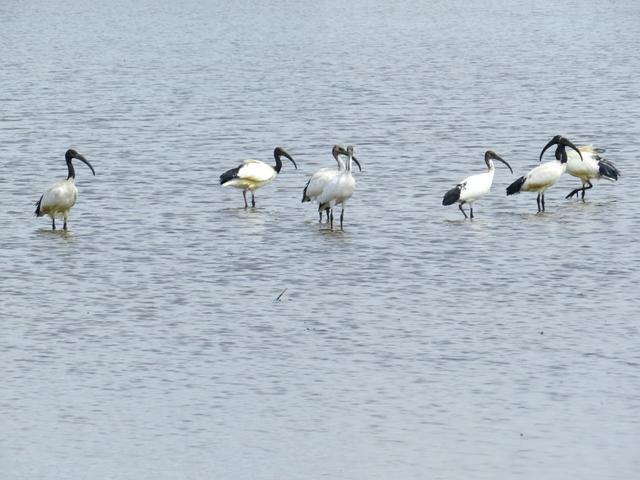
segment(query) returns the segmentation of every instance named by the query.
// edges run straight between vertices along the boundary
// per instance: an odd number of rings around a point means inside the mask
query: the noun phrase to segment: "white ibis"
[[[56,216],[62,216],[64,220],[63,229],[67,231],[67,223],[70,209],[74,206],[78,197],[78,191],[75,185],[75,170],[72,163],[72,159],[78,159],[85,163],[91,170],[95,177],[95,170],[85,157],[73,149],[66,150],[65,158],[68,170],[68,175],[66,180],[57,182],[47,189],[36,203],[35,215],[38,217],[49,215],[52,220],[52,229],[56,230],[55,219]]]
[[[340,159],[340,155],[348,156],[347,151],[341,145],[334,145],[332,152],[334,158],[338,165],[338,169],[330,167],[320,169],[313,174],[307,183],[303,191],[302,203],[316,200],[322,192],[324,188],[330,181],[334,177],[345,170],[345,163]],[[353,160],[361,172],[361,167],[357,159],[353,156]],[[322,209],[318,208],[320,221],[322,221]],[[327,221],[329,218],[329,212],[327,208]]]
[[[340,228],[343,229],[343,222],[344,210],[347,202],[351,197],[355,189],[356,182],[352,175],[353,146],[348,146],[347,151],[348,159],[345,170],[334,176],[326,185],[323,189],[321,194],[316,198],[320,205],[319,210],[330,208],[330,227],[333,231],[333,210],[336,205],[340,204],[342,209],[340,219]]]
[[[512,195],[524,191],[530,191],[537,192],[538,213],[545,211],[544,195],[546,190],[555,184],[566,170],[567,166],[567,155],[566,148],[567,146],[576,151],[582,160],[582,155],[576,146],[569,140],[557,134],[546,144],[541,153],[539,161],[541,161],[543,155],[548,148],[555,144],[557,147],[555,153],[555,160],[544,163],[536,167],[507,187],[506,191],[507,195]]]
[[[297,170],[297,165],[291,156],[285,150],[280,147],[276,147],[273,152],[275,160],[275,166],[273,167],[261,161],[252,159],[246,160],[237,167],[229,170],[220,176],[220,184],[225,187],[230,186],[243,190],[243,196],[246,209],[248,206],[246,196],[247,190],[251,191],[252,197],[252,207],[255,207],[255,200],[254,191],[274,180],[280,171],[282,166],[281,157],[283,156],[289,159]]]
[[[604,152],[604,150],[590,145],[578,148],[582,155],[583,161],[579,161],[577,154],[572,151],[568,152],[567,167],[567,173],[578,178],[582,181],[582,188],[578,188],[571,191],[565,198],[570,198],[576,195],[576,200],[580,192],[582,192],[581,198],[584,200],[586,190],[594,187],[590,180],[597,180],[603,178],[612,182],[616,181],[620,175],[619,171],[613,163],[606,159],[602,158],[599,154]]]
[[[463,180],[453,188],[446,192],[443,198],[442,205],[450,205],[458,201],[460,211],[461,211],[466,219],[467,215],[462,207],[467,202],[470,208],[470,218],[474,219],[473,208],[473,203],[487,194],[490,190],[492,185],[495,169],[493,159],[497,160],[505,164],[513,174],[511,166],[494,151],[489,150],[485,152],[484,159],[488,169],[485,173],[469,176]]]

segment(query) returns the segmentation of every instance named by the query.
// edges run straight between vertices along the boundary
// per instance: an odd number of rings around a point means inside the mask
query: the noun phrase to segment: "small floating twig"
[[[281,298],[287,290],[287,288],[285,288],[278,296],[275,300],[275,302],[279,302],[281,299]]]

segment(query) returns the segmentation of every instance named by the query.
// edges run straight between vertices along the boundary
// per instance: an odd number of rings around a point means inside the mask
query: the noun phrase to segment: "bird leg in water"
[[[342,231],[343,229],[343,219],[344,213],[344,209],[343,207],[341,211],[340,222],[340,227]]]
[[[546,211],[545,210],[545,207],[544,194],[541,195],[542,212]]]
[[[473,209],[474,208],[470,207],[470,218],[472,219],[474,218]]]
[[[56,230],[55,222],[55,218],[53,216],[52,218],[52,230]]]
[[[542,212],[541,211],[540,203],[540,199],[541,195],[539,194],[538,193],[537,199],[538,213]]]
[[[246,197],[246,190],[243,190],[244,205],[245,203],[244,208],[247,209],[248,207],[248,205]]]
[[[462,205],[466,202],[463,202],[459,204],[459,208],[460,210],[463,214],[466,220],[467,217],[468,218],[466,213],[462,207]]]
[[[251,191],[252,197],[252,207],[255,207],[256,205],[255,198],[253,190]]]
[[[590,181],[587,181],[587,185],[589,186],[583,186],[582,191],[582,199],[584,202],[585,194],[586,189],[591,189],[593,186]]]
[[[333,208],[330,208],[330,218],[329,216],[330,222],[330,229],[333,230],[333,222],[334,218],[333,213]]]

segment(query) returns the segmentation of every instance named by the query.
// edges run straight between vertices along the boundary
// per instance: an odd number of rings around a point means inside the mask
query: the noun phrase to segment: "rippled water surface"
[[[0,6],[0,128],[1,202],[0,469],[3,479],[554,479],[632,479],[640,475],[639,231],[640,68],[640,3],[632,1],[538,2],[341,2],[169,1],[58,2],[5,0]],[[547,213],[536,216],[535,194],[506,197],[503,188],[535,165],[542,146],[558,132],[578,143],[600,145],[623,172],[617,185],[599,181],[582,202],[563,199],[579,182],[567,175],[546,195]],[[329,232],[310,204],[300,204],[302,188],[313,171],[330,164],[333,143],[353,144],[364,168],[345,214],[345,231]],[[96,169],[96,177],[79,161],[76,168],[80,199],[71,214],[69,233],[52,232],[47,218],[33,218],[33,203],[51,182],[65,177],[64,151],[71,146],[86,155]],[[271,161],[276,144],[288,150],[300,169],[287,162],[275,182],[257,192],[258,208],[244,210],[240,191],[220,188],[217,176],[248,157]],[[491,147],[511,163],[515,174],[498,164],[492,193],[475,205],[476,220],[465,222],[457,208],[441,206],[442,194],[466,175],[484,171],[483,152]]]

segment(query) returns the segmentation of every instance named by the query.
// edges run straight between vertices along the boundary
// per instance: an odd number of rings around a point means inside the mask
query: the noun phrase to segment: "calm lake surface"
[[[45,479],[632,479],[640,476],[639,204],[640,160],[640,3],[633,1],[533,2],[483,1],[386,2],[200,1],[4,1],[0,5],[0,125],[1,203],[0,468],[2,480]],[[598,181],[583,202],[563,199],[580,182],[566,175],[546,195],[547,213],[536,216],[535,193],[506,198],[504,187],[536,165],[541,148],[555,134],[602,147],[623,173],[617,185]],[[329,232],[311,204],[300,204],[302,188],[315,169],[334,164],[329,151],[334,143],[353,144],[363,169],[345,216],[345,231]],[[68,233],[51,231],[49,218],[33,218],[34,203],[50,183],[66,177],[64,151],[73,146],[92,162],[97,176],[76,161],[79,200],[72,212]],[[274,183],[256,192],[257,208],[244,210],[241,191],[219,187],[218,175],[249,157],[273,163],[273,147],[282,145],[298,162],[298,171],[287,160]],[[467,175],[484,171],[484,150],[494,149],[513,166],[514,174],[498,163],[492,193],[475,205],[476,220],[465,222],[456,207],[442,207],[442,194]]]

